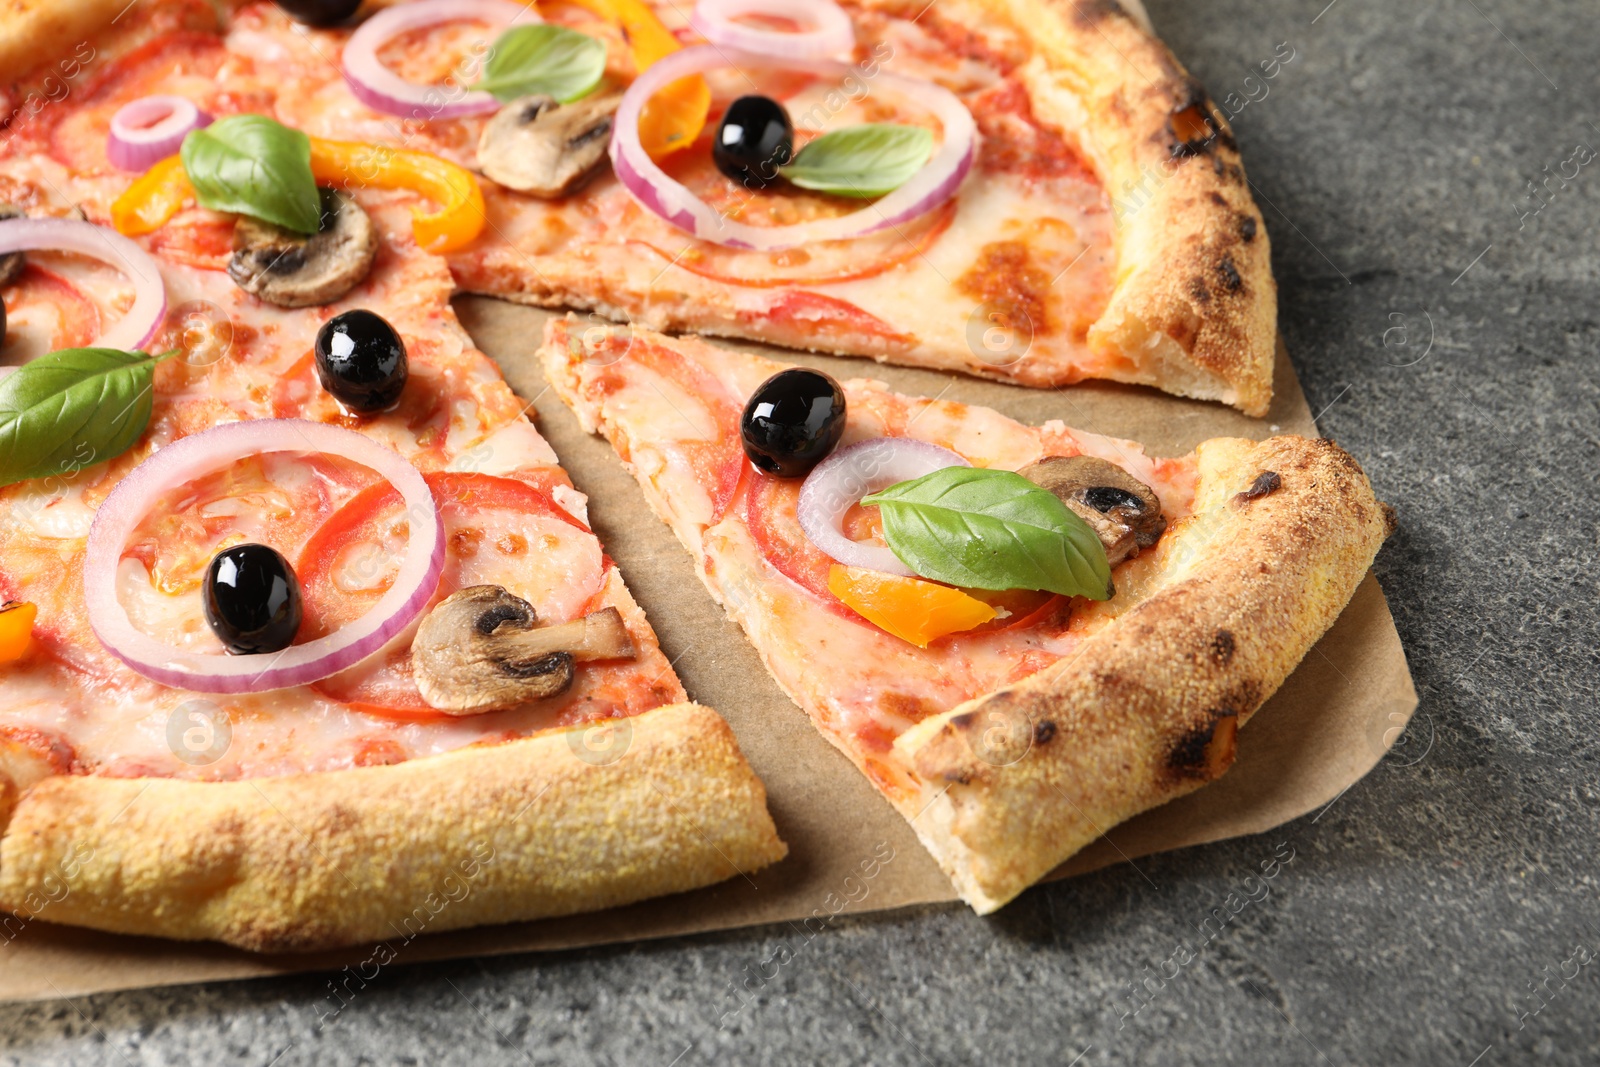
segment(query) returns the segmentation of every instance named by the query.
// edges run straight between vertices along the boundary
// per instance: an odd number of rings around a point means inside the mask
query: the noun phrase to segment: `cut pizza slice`
[[[482,173],[488,225],[476,240],[448,254],[459,288],[545,306],[579,308],[660,330],[688,330],[1053,387],[1091,377],[1143,384],[1264,414],[1272,396],[1276,310],[1268,237],[1225,113],[1151,32],[1136,3],[1063,0],[894,0],[726,5],[597,0],[541,7],[543,18],[606,46],[606,86],[558,107],[542,89],[458,100],[505,25],[490,6],[425,0],[346,29],[307,30],[267,2],[242,5],[222,37],[229,58],[218,90],[318,137],[383,143],[433,153]],[[756,96],[775,125],[793,127],[773,173],[755,177],[729,156],[732,104]],[[1295,57],[1288,46],[1259,60],[1267,78]],[[661,117],[693,115],[676,129]]]
[[[104,64],[70,110],[55,108],[0,146],[0,193],[29,217],[0,220],[7,334],[0,411],[0,908],[7,939],[33,918],[131,934],[217,940],[259,951],[298,951],[587,911],[712,884],[769,865],[784,856],[761,786],[722,717],[689,701],[642,611],[587,522],[586,502],[493,364],[475,348],[452,312],[447,264],[418,247],[412,189],[318,190],[305,170],[315,233],[293,233],[252,216],[281,193],[263,178],[226,214],[182,197],[177,217],[136,243],[107,226],[137,176],[105,165],[110,116],[161,94],[210,94],[228,61],[218,37],[171,27],[211,16],[209,6],[173,4],[94,42]],[[244,130],[293,146],[295,133],[254,115],[218,119],[216,142]]]
[[[909,821],[969,904],[983,913],[999,907],[1113,825],[1218,778],[1234,760],[1236,731],[1279,686],[1348,602],[1394,522],[1354,460],[1331,442],[1294,437],[1209,440],[1183,458],[1152,458],[1136,443],[1073,430],[1057,421],[1031,428],[984,408],[898,395],[874,380],[848,380],[830,397],[831,380],[761,358],[696,341],[567,320],[550,322],[540,356],[549,381],[587,430],[605,435],[696,562],[706,586],[748,634],[775,680]]]

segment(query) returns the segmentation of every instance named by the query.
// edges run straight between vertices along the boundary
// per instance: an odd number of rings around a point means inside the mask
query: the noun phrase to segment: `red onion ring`
[[[832,0],[699,0],[690,17],[690,25],[712,44],[789,59],[824,59],[851,52],[855,44],[854,28],[848,15]],[[738,17],[753,14],[786,18],[814,28],[798,32],[784,32],[759,28],[734,21]]]
[[[291,419],[261,419],[225,424],[181,439],[159,450],[122,479],[99,507],[89,535],[83,575],[90,627],[109,651],[135,671],[162,684],[200,692],[223,693],[257,692],[311,683],[345,669],[372,654],[416,620],[434,594],[446,558],[442,517],[422,475],[404,458],[360,433],[327,424]],[[283,451],[309,451],[336,454],[377,471],[399,491],[408,511],[409,538],[405,556],[392,586],[367,613],[332,634],[270,655],[248,656],[182,651],[135,629],[117,596],[117,574],[124,546],[149,510],[170,491],[247,456]]]
[[[965,458],[946,448],[913,438],[882,437],[857,443],[838,450],[817,465],[803,482],[797,505],[798,523],[815,546],[839,563],[907,577],[915,575],[889,548],[853,541],[843,534],[841,524],[844,514],[864,496],[895,484],[953,466],[971,466]]]
[[[479,20],[506,27],[516,23],[531,24],[544,21],[532,8],[506,0],[417,0],[383,9],[363,23],[347,40],[342,55],[342,73],[352,93],[366,105],[381,112],[421,120],[447,119],[496,111],[502,105],[491,93],[434,85],[420,85],[405,80],[383,65],[377,54],[383,45],[405,31],[454,21]],[[460,94],[449,100],[447,94]]]
[[[143,172],[156,162],[177,152],[189,131],[209,125],[213,118],[187,98],[174,95],[153,95],[140,98],[120,108],[112,117],[107,149],[109,161],[121,170]]]
[[[128,275],[135,286],[135,302],[120,322],[97,338],[96,345],[132,351],[143,348],[158,331],[166,315],[166,296],[163,278],[155,260],[132,240],[112,230],[79,220],[51,218],[14,218],[0,221],[0,254],[22,251],[67,251],[102,261]]]
[[[848,239],[898,225],[922,215],[952,197],[973,163],[977,130],[969,112],[955,95],[933,83],[880,71],[873,77],[876,84],[902,93],[931,109],[944,127],[944,141],[920,173],[875,203],[844,216],[774,227],[753,226],[727,218],[663,172],[647,155],[638,136],[638,121],[644,105],[661,87],[686,76],[726,66],[763,67],[804,71],[824,77],[861,76],[854,65],[830,60],[793,60],[705,45],[685,49],[660,59],[637,78],[627,90],[617,112],[610,154],[617,177],[640,205],[691,235],[720,245],[764,251],[776,251],[820,241]]]

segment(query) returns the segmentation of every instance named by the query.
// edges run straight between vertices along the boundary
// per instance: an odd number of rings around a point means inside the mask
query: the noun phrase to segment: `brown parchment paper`
[[[592,915],[421,937],[393,948],[396,963],[577,947],[787,921],[822,930],[828,916],[956,901],[955,892],[904,822],[768,677],[754,650],[700,585],[689,556],[654,515],[606,442],[582,433],[573,415],[547,389],[533,356],[548,312],[481,298],[462,297],[456,309],[479,345],[498,361],[514,389],[527,400],[577,486],[588,494],[594,526],[648,615],[691,696],[723,713],[768,791],[772,813],[791,854],[772,869],[703,890]],[[1418,702],[1393,622],[1379,587],[1370,574],[1338,621],[1240,735],[1238,762],[1219,782],[1114,828],[1050,877],[1063,877],[1158,852],[1263,831],[1326,805],[1373,767],[1406,724]],[[1077,428],[1140,440],[1153,454],[1182,455],[1206,437],[1316,433],[1310,411],[1281,345],[1276,370],[1277,397],[1267,419],[1252,420],[1218,405],[1180,400],[1147,389],[1092,383],[1061,390],[1030,390],[953,375],[787,352],[769,352],[773,357],[818,367],[840,378],[874,376],[903,392],[989,406],[1028,424],[1059,418]],[[261,957],[220,946],[114,936],[35,921],[0,948],[0,1000],[40,999],[111,990],[357,966],[373,956],[371,948],[303,956]]]

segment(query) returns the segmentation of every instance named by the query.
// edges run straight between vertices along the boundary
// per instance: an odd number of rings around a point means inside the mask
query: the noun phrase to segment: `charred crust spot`
[[[1185,87],[1185,94],[1169,114],[1167,129],[1170,136],[1170,155],[1176,159],[1200,155],[1209,151],[1222,135],[1221,127],[1208,106],[1208,99],[1203,87],[1196,81],[1190,80]]]
[[[1237,646],[1235,636],[1228,629],[1219,629],[1214,636],[1210,644],[1210,651],[1213,661],[1219,665],[1225,667],[1230,664],[1235,654]]]
[[[1219,264],[1218,268],[1222,278],[1224,287],[1229,293],[1238,293],[1243,287],[1243,280],[1231,257],[1224,255]]]
[[[1281,488],[1282,480],[1279,474],[1273,471],[1264,471],[1258,475],[1248,489],[1236,495],[1235,502],[1242,505],[1270,494]]]
[[[1212,191],[1208,193],[1208,197],[1213,204],[1220,207],[1227,207],[1227,202],[1218,192]]]
[[[966,712],[961,714],[954,716],[949,720],[949,725],[958,730],[966,730],[974,723],[976,715],[975,712]]]
[[[1184,733],[1167,752],[1166,765],[1168,771],[1178,778],[1211,780],[1221,775],[1233,761],[1236,751],[1237,715],[1229,708],[1217,708],[1207,713],[1210,721]]]
[[[1190,295],[1195,302],[1202,305],[1208,304],[1211,299],[1211,293],[1203,278],[1197,277],[1192,279],[1189,288]]]
[[[1257,234],[1258,226],[1257,220],[1250,215],[1240,215],[1239,232],[1242,239],[1245,243],[1251,243]]]
[[[1043,745],[1049,743],[1055,736],[1057,732],[1057,726],[1050,720],[1041,720],[1034,726],[1033,738],[1035,745]]]
[[[1398,529],[1398,517],[1393,507],[1386,503],[1380,501],[1379,506],[1384,520],[1386,537],[1391,535]]]

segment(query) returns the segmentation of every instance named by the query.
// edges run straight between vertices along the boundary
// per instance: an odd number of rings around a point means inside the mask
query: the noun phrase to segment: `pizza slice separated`
[[[488,4],[466,11],[440,0],[437,13],[375,16],[355,30],[306,31],[268,3],[244,5],[225,34],[233,82],[270,98],[277,118],[318,137],[386,143],[439,155],[481,173],[489,225],[478,239],[447,257],[461,289],[547,306],[579,308],[660,330],[688,330],[1053,387],[1089,377],[1139,383],[1264,414],[1272,394],[1276,307],[1268,240],[1225,115],[1140,19],[1115,2],[1063,0],[901,0],[729,6],[583,0],[496,19]],[[461,87],[477,83],[507,22],[539,18],[605,45],[605,78],[574,101],[535,76],[482,105]],[[743,178],[722,151],[732,129],[788,127]]]
[[[1056,422],[1026,427],[985,408],[897,395],[870,379],[843,382],[696,341],[566,320],[551,320],[540,355],[550,383],[589,431],[604,434],[696,562],[704,583],[751,639],[775,680],[908,820],[972,907],[993,911],[1116,823],[1215,780],[1234,760],[1237,731],[1286,678],[1351,597],[1394,522],[1353,459],[1330,442],[1296,437],[1209,440],[1184,458],[1152,458],[1133,442],[1076,431]]]
[[[133,934],[216,940],[261,951],[304,950],[591,910],[712,884],[784,856],[758,779],[716,712],[689,702],[650,625],[586,520],[586,503],[493,364],[473,346],[448,304],[454,287],[445,260],[418,247],[426,227],[442,225],[415,189],[316,186],[299,134],[259,114],[228,115],[203,128],[182,94],[215,103],[230,64],[219,35],[197,31],[211,8],[175,3],[94,44],[103,64],[73,102],[16,127],[0,151],[0,196],[26,216],[0,219],[7,366],[0,397],[0,902],[8,935],[32,918]],[[112,117],[154,102],[201,134],[172,216],[134,241],[112,228],[135,185],[163,196],[173,168],[109,165],[147,133],[107,137]],[[235,180],[226,212],[201,205],[231,158],[252,169],[258,156],[279,169],[252,186]],[[362,146],[314,144],[316,167],[354,165]],[[304,208],[310,217],[298,231],[272,220]],[[398,166],[447,168],[440,159],[401,157]]]

